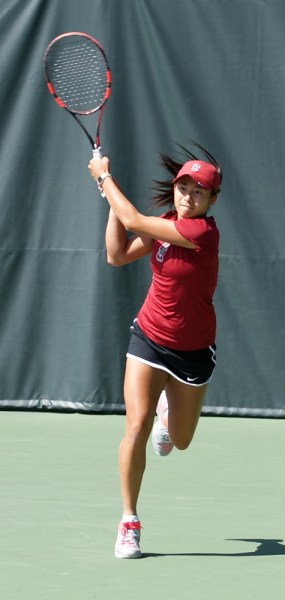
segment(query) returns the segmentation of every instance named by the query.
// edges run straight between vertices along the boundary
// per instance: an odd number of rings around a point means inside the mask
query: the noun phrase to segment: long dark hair
[[[182,158],[182,160],[176,160],[165,154],[160,154],[161,163],[171,175],[171,178],[164,181],[154,180],[153,188],[154,192],[153,198],[154,204],[158,206],[171,205],[173,204],[173,180],[185,162],[191,160],[201,160],[187,148],[179,144],[176,144],[180,150],[179,154]],[[191,145],[197,148],[201,151],[208,162],[215,166],[219,173],[222,181],[222,171],[220,166],[216,159],[202,146],[191,138],[189,141]],[[214,193],[219,193],[220,189]]]

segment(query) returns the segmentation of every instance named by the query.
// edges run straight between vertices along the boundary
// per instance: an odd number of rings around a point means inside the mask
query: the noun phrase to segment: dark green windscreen
[[[162,176],[158,152],[174,153],[175,143],[186,144],[191,136],[209,149],[222,164],[224,175],[222,192],[213,210],[221,232],[219,286],[215,298],[218,323],[218,365],[207,395],[204,413],[285,417],[284,236],[284,186],[285,94],[284,44],[285,0],[98,0],[65,1],[61,0],[0,0],[0,33],[1,47],[0,78],[1,171],[0,186],[1,214],[1,270],[0,408],[31,408],[93,412],[123,412],[122,383],[130,325],[143,299],[151,277],[147,259],[122,268],[113,268],[105,263],[104,232],[108,210],[87,170],[92,147],[69,115],[55,104],[45,86],[42,57],[50,38],[67,31],[84,31],[96,37],[106,49],[113,76],[112,91],[102,122],[102,148],[111,158],[111,170],[124,192],[140,210],[149,214],[152,180]],[[88,117],[84,123],[94,134],[96,118]]]

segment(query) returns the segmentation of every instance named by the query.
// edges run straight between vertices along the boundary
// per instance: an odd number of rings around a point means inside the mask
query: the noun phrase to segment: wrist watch
[[[102,174],[97,178],[96,182],[97,181],[98,186],[101,186],[104,181],[107,177],[111,177],[112,179],[112,175],[108,172],[106,172]]]

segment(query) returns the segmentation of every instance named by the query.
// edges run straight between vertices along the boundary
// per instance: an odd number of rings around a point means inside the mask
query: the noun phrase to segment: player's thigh
[[[126,362],[126,366],[124,382],[124,396],[126,408],[127,419],[132,420],[148,420],[151,425],[155,415],[155,411],[159,397],[166,384],[168,378],[168,374],[162,370],[153,367],[145,363],[129,357]]]
[[[184,448],[188,446],[191,441],[198,423],[205,395],[207,388],[207,384],[199,386],[194,386],[183,384],[172,377],[167,380],[166,389],[169,409],[168,418],[168,425],[170,437],[174,443],[178,447]]]

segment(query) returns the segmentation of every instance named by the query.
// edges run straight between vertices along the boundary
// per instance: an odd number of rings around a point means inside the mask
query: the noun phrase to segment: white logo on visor
[[[196,163],[192,165],[191,170],[191,171],[196,172],[198,172],[200,169],[201,165],[200,165]]]

